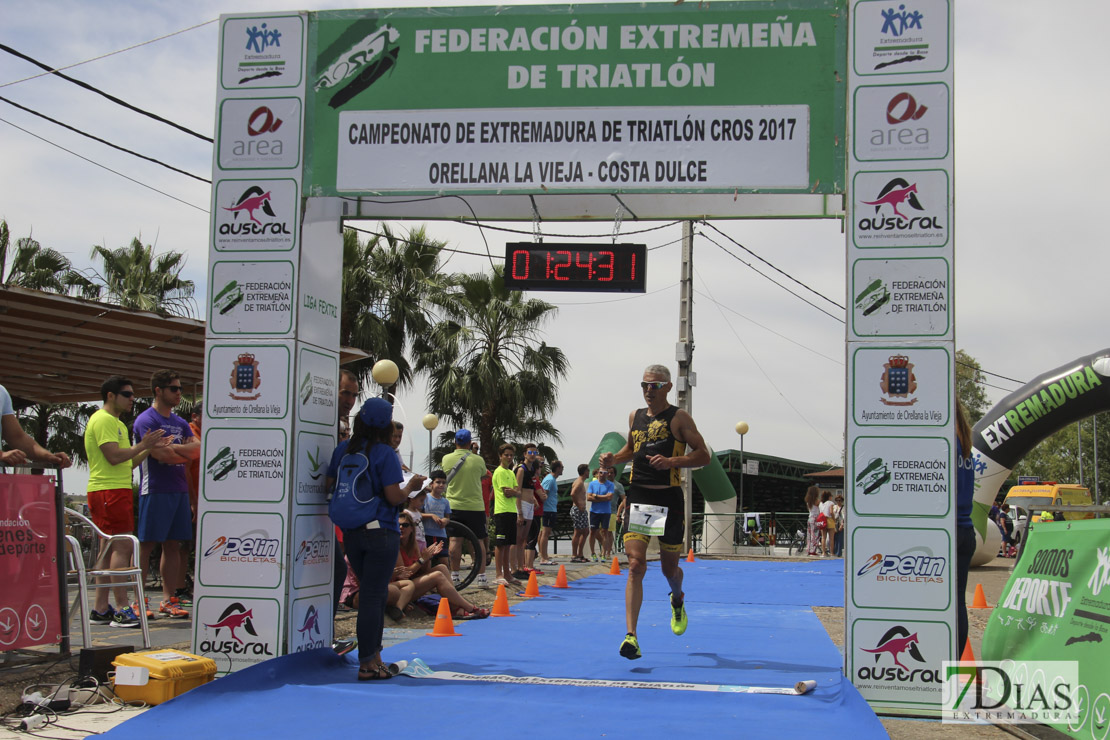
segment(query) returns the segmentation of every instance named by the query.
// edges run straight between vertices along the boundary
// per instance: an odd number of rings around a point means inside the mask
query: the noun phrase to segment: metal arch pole
[[[692,316],[693,292],[692,286],[693,228],[693,221],[685,220],[683,226],[680,291],[679,339],[676,348],[676,358],[678,362],[677,389],[677,406],[692,414],[692,388],[697,378],[691,371],[693,347]],[[681,478],[681,485],[684,501],[685,539],[688,548],[692,548],[692,472],[687,468]]]

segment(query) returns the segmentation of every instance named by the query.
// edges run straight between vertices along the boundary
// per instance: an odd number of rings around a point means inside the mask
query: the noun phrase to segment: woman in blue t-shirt
[[[381,653],[385,609],[389,584],[398,555],[400,539],[397,508],[413,490],[420,490],[424,476],[414,475],[403,489],[400,485],[403,478],[399,459],[390,444],[393,432],[391,404],[380,398],[371,398],[364,403],[356,417],[351,438],[338,446],[333,454],[327,475],[336,482],[329,505],[329,515],[334,523],[342,529],[346,557],[360,584],[360,592],[356,629],[359,646],[359,680],[385,680],[392,674],[382,662]]]

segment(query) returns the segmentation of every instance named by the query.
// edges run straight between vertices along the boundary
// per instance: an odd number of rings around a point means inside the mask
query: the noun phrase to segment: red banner
[[[63,631],[60,616],[57,551],[57,517],[54,477],[39,475],[6,475],[0,475],[0,601],[0,651],[4,651],[59,642]]]

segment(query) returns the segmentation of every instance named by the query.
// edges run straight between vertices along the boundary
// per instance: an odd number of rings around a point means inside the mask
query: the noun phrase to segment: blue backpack
[[[339,463],[334,491],[329,504],[329,516],[333,523],[345,530],[361,526],[377,518],[379,507],[380,487],[375,484],[369,461],[364,452],[344,454]]]

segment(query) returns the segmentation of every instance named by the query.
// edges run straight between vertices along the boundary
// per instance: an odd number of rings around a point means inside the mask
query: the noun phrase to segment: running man
[[[659,537],[661,569],[670,586],[671,628],[676,636],[685,633],[688,619],[684,605],[683,572],[679,565],[684,539],[684,500],[680,486],[681,478],[680,468],[694,468],[709,464],[709,453],[692,417],[685,411],[669,403],[666,396],[672,387],[670,370],[662,365],[650,365],[645,369],[641,386],[647,407],[630,412],[628,440],[619,452],[601,454],[600,465],[607,468],[631,460],[633,464],[626,500],[623,538],[629,569],[625,596],[627,635],[620,647],[620,655],[631,660],[641,657],[636,631],[643,595],[642,583],[646,568],[647,547],[651,536]]]

